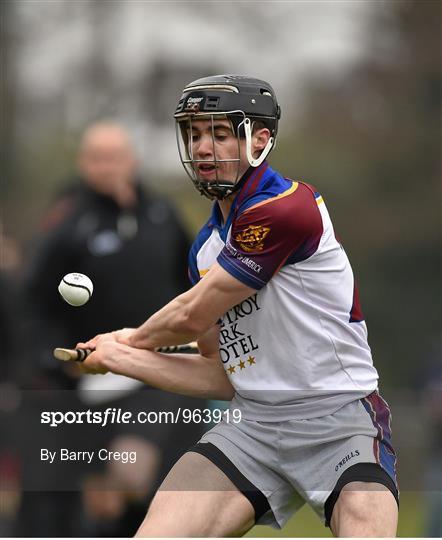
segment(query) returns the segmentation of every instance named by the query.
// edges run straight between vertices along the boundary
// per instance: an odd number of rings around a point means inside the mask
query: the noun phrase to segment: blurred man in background
[[[32,388],[50,389],[50,407],[58,410],[55,390],[75,390],[59,397],[59,406],[80,408],[120,407],[124,410],[170,409],[177,406],[192,407],[201,402],[146,388],[141,382],[127,386],[122,379],[112,375],[90,384],[86,375],[81,381],[72,366],[58,365],[51,355],[54,346],[75,344],[81,337],[129,324],[136,326],[188,286],[186,258],[189,244],[185,231],[173,207],[166,201],[141,187],[134,148],[127,131],[117,123],[105,121],[91,125],[83,134],[78,155],[78,170],[80,177],[63,189],[44,219],[43,231],[28,263],[24,287],[28,342],[33,346],[29,352]],[[139,507],[140,517],[144,514],[146,495],[154,491],[162,472],[201,434],[198,425],[188,426],[177,436],[178,426],[119,424],[105,430],[95,427],[92,431],[74,435],[74,425],[69,432],[51,432],[49,443],[45,437],[44,446],[83,448],[85,441],[96,448],[108,447],[113,450],[136,450],[137,462],[133,464],[106,463],[85,468],[74,464],[52,465],[38,473],[36,467],[30,472],[35,486],[46,486],[49,474],[56,488],[69,492],[24,493],[17,531],[20,536],[79,536],[128,536],[134,532]],[[71,307],[60,298],[56,287],[63,276],[74,271],[89,275],[95,286],[92,300],[82,308]],[[66,518],[80,508],[79,496],[71,488],[79,478],[83,478],[83,503],[86,516],[81,520],[76,515],[71,524]],[[124,384],[124,395],[102,391],[121,389]],[[174,445],[169,444],[173,429]],[[42,511],[50,518],[42,520]]]

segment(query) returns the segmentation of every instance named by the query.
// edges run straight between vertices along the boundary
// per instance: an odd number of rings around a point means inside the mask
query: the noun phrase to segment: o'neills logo
[[[336,473],[339,469],[343,467],[345,463],[346,463],[353,458],[359,456],[360,454],[359,450],[354,450],[349,454],[344,457],[335,467],[335,469]]]
[[[243,231],[235,236],[235,239],[239,244],[241,248],[248,252],[256,251],[260,251],[263,249],[264,245],[263,241],[270,231],[270,228],[258,225],[256,226],[250,225]]]

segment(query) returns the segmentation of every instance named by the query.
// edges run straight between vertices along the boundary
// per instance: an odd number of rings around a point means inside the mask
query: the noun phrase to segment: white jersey
[[[192,282],[196,283],[216,261],[230,274],[257,292],[222,316],[220,332],[220,357],[236,393],[231,406],[242,410],[243,417],[250,420],[281,421],[292,419],[307,419],[331,414],[347,403],[366,396],[376,389],[378,376],[373,364],[367,340],[367,330],[360,307],[352,270],[345,251],[336,239],[331,220],[321,196],[309,185],[283,178],[265,162],[242,179],[242,187],[232,206],[229,217],[224,224],[216,202],[210,219],[200,232],[190,252],[189,269]]]

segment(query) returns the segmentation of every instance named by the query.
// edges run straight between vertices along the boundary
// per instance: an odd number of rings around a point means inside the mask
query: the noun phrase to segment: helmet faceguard
[[[250,166],[257,167],[262,163],[274,146],[280,112],[273,90],[268,83],[247,77],[220,75],[197,80],[186,86],[175,113],[177,140],[181,160],[187,173],[200,193],[211,199],[225,199],[238,188],[240,177],[241,150],[240,139],[245,139],[246,157]],[[238,142],[238,157],[230,159],[218,159],[216,153],[214,124],[217,119],[228,119]],[[200,119],[209,120],[211,124],[213,156],[208,160],[194,158],[191,140],[188,135],[192,130],[192,122]],[[271,135],[266,146],[256,159],[252,153],[252,133],[255,121],[269,130]],[[208,181],[201,180],[198,176],[198,165],[205,162],[215,165],[216,179]],[[233,163],[237,167],[235,180],[219,178],[217,165],[221,163]]]

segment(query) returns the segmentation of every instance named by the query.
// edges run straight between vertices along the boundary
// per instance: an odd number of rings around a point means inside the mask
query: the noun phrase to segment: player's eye
[[[225,132],[215,132],[215,139],[218,141],[224,141],[228,138],[228,134]]]

